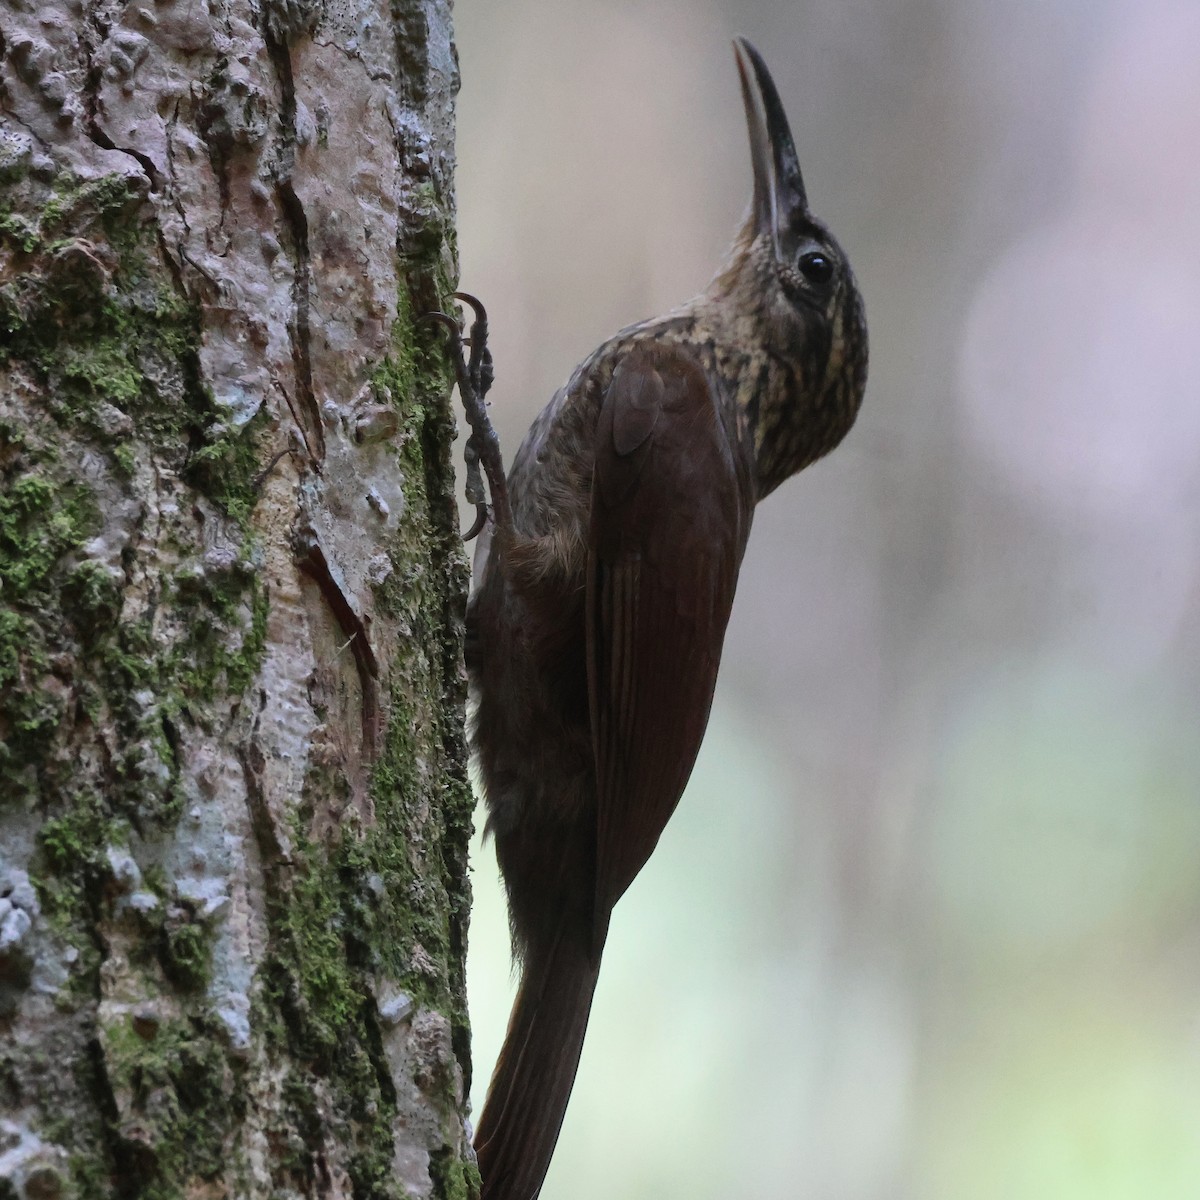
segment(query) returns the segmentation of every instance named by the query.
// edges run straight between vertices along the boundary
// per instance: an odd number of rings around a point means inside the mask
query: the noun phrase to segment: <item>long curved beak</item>
[[[781,237],[796,213],[808,213],[806,191],[789,125],[777,89],[762,57],[748,40],[739,36],[733,42],[747,119],[754,177],[753,216],[756,232],[769,234],[778,256],[781,246]]]

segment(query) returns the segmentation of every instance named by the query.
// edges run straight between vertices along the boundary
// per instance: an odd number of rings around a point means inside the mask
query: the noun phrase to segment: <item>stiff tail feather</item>
[[[589,953],[580,939],[560,928],[547,952],[529,952],[502,1051],[493,1075],[474,1141],[482,1183],[482,1200],[536,1200],[553,1154],[578,1066],[599,969],[599,955]]]

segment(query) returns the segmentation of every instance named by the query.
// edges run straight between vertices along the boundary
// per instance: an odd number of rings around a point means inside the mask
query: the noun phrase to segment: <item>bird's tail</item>
[[[553,1154],[577,1070],[599,968],[599,956],[561,926],[548,950],[527,952],[521,982],[504,1043],[490,1086],[474,1140],[482,1182],[482,1200],[536,1200]]]

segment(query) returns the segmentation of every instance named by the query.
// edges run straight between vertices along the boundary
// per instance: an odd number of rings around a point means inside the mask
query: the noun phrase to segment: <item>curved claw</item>
[[[458,300],[469,306],[473,311],[477,322],[487,323],[487,313],[482,303],[478,298],[471,294],[463,292],[453,292],[453,298]]]
[[[462,330],[457,321],[449,315],[440,311],[425,312],[415,320],[417,325],[428,322],[432,322],[444,325],[454,336],[461,336]]]
[[[483,401],[493,382],[493,375],[490,352],[488,348],[488,320],[486,310],[477,297],[467,292],[455,292],[452,297],[473,310],[474,318],[470,325],[470,337],[466,344],[470,346],[470,355],[467,363],[469,376],[480,401]]]
[[[488,509],[486,504],[481,503],[476,505],[477,512],[476,518],[469,531],[462,535],[462,539],[464,543],[472,540],[481,532],[485,525],[488,518]]]
[[[450,333],[448,351],[467,420],[472,432],[467,441],[464,453],[467,469],[466,490],[467,499],[476,505],[476,519],[462,540],[469,541],[479,534],[491,515],[500,528],[509,528],[512,520],[506,480],[498,440],[487,416],[485,398],[493,380],[492,360],[488,345],[487,314],[483,304],[471,293],[455,292],[452,297],[471,309],[474,315],[468,338],[463,324],[445,312],[435,311],[422,314],[416,323],[433,322],[444,326]],[[486,479],[492,503],[490,511],[485,499],[483,475]],[[470,347],[469,359],[464,353],[464,347]]]

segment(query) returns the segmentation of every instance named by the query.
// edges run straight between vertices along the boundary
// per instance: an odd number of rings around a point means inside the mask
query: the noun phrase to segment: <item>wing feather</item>
[[[753,471],[724,416],[733,406],[722,402],[719,386],[684,347],[657,347],[632,351],[614,373],[598,421],[590,519],[586,602],[589,698],[597,781],[597,920],[601,923],[649,857],[687,782],[707,724],[724,636],[753,513]]]

